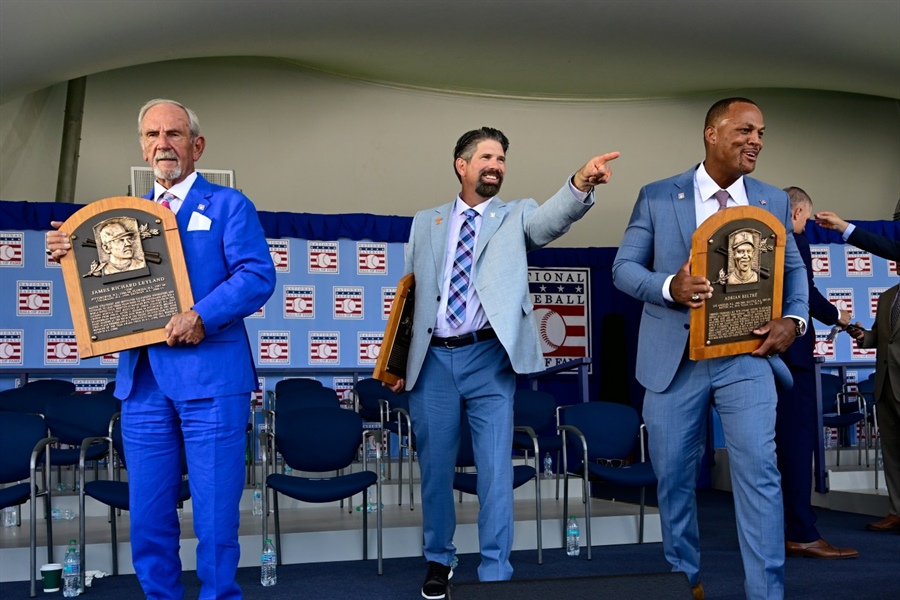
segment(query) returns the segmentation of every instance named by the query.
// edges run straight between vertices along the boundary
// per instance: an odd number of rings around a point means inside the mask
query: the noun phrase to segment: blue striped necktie
[[[461,226],[453,266],[451,272],[447,310],[447,320],[453,328],[457,328],[465,321],[467,293],[470,281],[470,275],[473,257],[475,237],[474,223],[477,212],[471,208],[465,211],[465,219]]]

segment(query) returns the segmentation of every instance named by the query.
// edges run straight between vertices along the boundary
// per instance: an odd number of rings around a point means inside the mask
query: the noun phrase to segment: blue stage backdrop
[[[260,216],[278,273],[276,291],[264,307],[245,321],[261,376],[261,396],[285,376],[279,369],[309,369],[302,375],[314,377],[346,394],[355,376],[368,377],[376,359],[396,283],[403,273],[404,249],[412,218],[361,214],[327,215],[260,212]],[[116,363],[115,355],[79,360],[61,270],[44,255],[44,233],[51,220],[63,221],[81,207],[77,205],[2,201],[0,211],[0,389],[15,386],[23,372],[32,377],[58,376],[75,380],[82,392],[99,388],[112,376]],[[530,252],[530,283],[548,366],[586,354],[593,360],[590,382],[590,398],[641,405],[643,391],[633,378],[641,304],[613,288],[611,273],[616,248],[551,248]],[[897,282],[893,264],[844,244],[838,235],[810,224],[806,229],[811,242],[817,285],[831,301],[847,309],[866,327],[872,324],[877,295]],[[871,353],[857,349],[845,333],[832,342],[826,339],[829,329],[817,323],[818,351],[829,361],[872,361]],[[555,394],[560,405],[579,401],[573,376],[557,374],[540,385]],[[900,222],[858,222],[860,226],[885,236],[900,237]],[[868,375],[868,369],[850,369],[860,380]]]

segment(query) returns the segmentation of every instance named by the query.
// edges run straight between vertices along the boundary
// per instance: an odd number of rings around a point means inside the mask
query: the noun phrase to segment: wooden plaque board
[[[112,197],[93,202],[78,211],[62,224],[61,231],[69,232],[72,248],[60,261],[80,356],[86,358],[166,341],[165,326],[173,315],[188,309],[194,304],[175,215],[171,210],[148,200],[131,197]]]
[[[689,354],[691,361],[753,352],[762,344],[762,338],[752,334],[752,330],[781,315],[786,231],[783,224],[771,213],[759,207],[740,206],[717,212],[701,224],[692,237],[692,275],[705,277],[712,283],[713,295],[702,307],[691,311]]]
[[[414,310],[414,296],[415,284],[414,275],[410,273],[401,278],[398,284],[381,346],[372,377],[393,386],[399,379],[405,378],[408,355],[412,337],[412,330]]]

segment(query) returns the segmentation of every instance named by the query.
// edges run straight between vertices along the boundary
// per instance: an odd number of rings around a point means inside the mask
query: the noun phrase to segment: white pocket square
[[[187,231],[208,231],[211,227],[211,219],[204,215],[198,212],[193,212],[190,219],[187,229]]]

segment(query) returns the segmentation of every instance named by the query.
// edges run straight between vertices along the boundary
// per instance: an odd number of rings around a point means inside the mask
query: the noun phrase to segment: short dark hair
[[[758,107],[756,103],[749,99],[741,97],[732,97],[720,100],[713,104],[708,111],[705,119],[704,130],[710,126],[715,126],[723,117],[731,105],[738,103],[746,103]]]
[[[812,201],[809,195],[801,188],[795,186],[791,186],[784,189],[784,191],[788,194],[790,202],[790,210],[793,212],[799,205],[808,203],[812,207]]]
[[[466,162],[470,161],[478,144],[483,141],[488,140],[494,140],[500,144],[505,154],[509,146],[509,140],[500,130],[484,126],[479,129],[469,131],[463,134],[458,140],[454,149],[453,162],[454,172],[459,180],[462,180],[455,168],[455,163],[457,158],[463,158]]]

